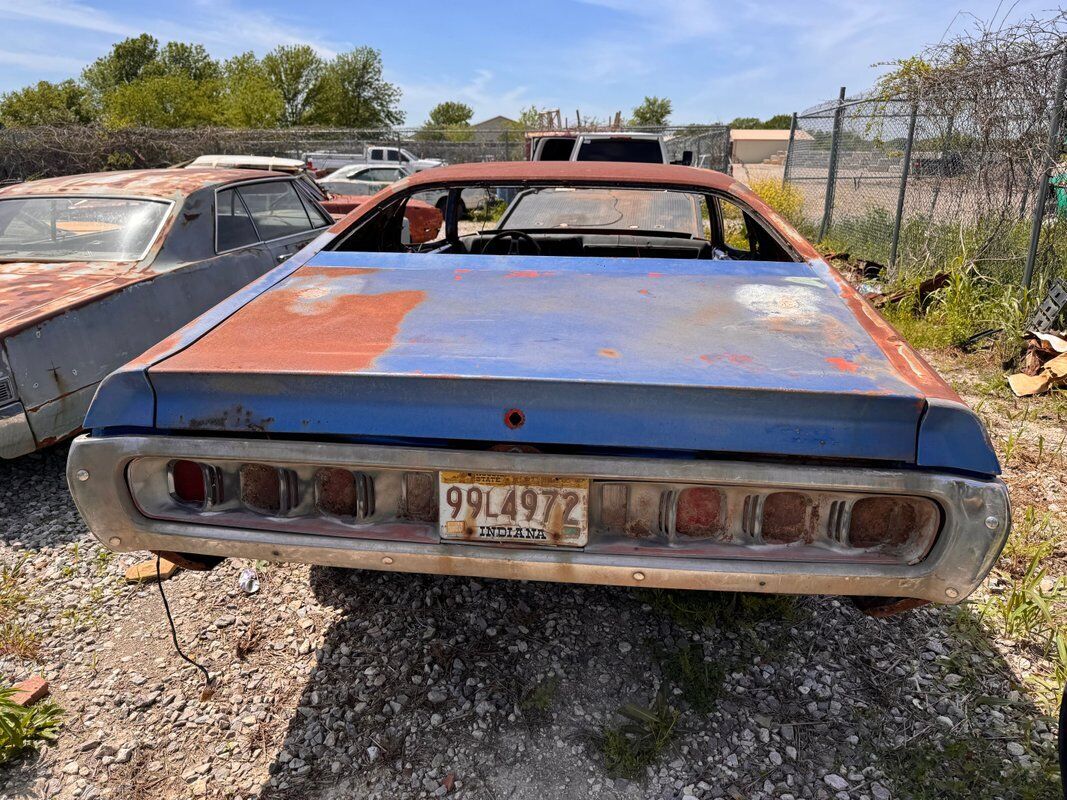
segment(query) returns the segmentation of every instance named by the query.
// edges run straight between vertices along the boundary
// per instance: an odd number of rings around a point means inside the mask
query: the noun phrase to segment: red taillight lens
[[[316,474],[316,502],[318,509],[322,512],[336,517],[365,519],[374,513],[374,486],[373,477],[363,472],[354,472],[339,468],[320,469]]]
[[[801,541],[810,541],[814,534],[815,519],[812,513],[813,501],[809,496],[796,492],[777,492],[769,495],[764,499],[762,516],[761,537],[766,543],[785,544]]]
[[[260,464],[242,464],[239,473],[241,502],[250,510],[259,513],[272,515],[289,513],[299,502],[297,476],[292,470]]]
[[[208,490],[205,472],[201,464],[188,460],[175,460],[170,466],[171,487],[173,496],[181,502],[191,505],[202,507],[206,504]]]
[[[848,539],[849,545],[856,548],[878,548],[891,552],[903,552],[914,542],[921,544],[931,538],[939,518],[935,504],[925,498],[884,496],[863,498],[853,505],[849,522]]]
[[[724,530],[723,513],[725,506],[723,495],[719,490],[707,487],[696,487],[683,490],[679,493],[676,508],[675,530],[680,535],[695,538],[706,538],[720,535]]]

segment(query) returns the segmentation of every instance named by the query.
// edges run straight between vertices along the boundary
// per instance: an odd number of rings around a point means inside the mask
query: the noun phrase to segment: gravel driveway
[[[63,447],[13,462],[0,462],[0,560],[32,594],[19,610],[19,623],[40,636],[37,661],[6,655],[0,663],[8,680],[41,671],[68,715],[59,742],[0,771],[0,796],[7,798],[396,798],[442,796],[508,800],[571,798],[951,798],[987,786],[985,797],[1051,797],[1052,785],[1043,773],[1053,739],[1049,726],[1013,684],[1011,670],[967,609],[924,609],[885,622],[866,618],[845,602],[823,597],[752,602],[721,596],[468,579],[259,564],[260,591],[248,596],[237,587],[242,563],[228,562],[211,573],[182,573],[165,584],[183,644],[219,678],[215,697],[201,702],[199,674],[173,654],[156,585],[128,586],[120,579],[136,556],[114,556],[97,546],[80,521],[65,488]],[[646,707],[656,720],[656,751],[649,767],[619,764],[618,710],[628,703]]]

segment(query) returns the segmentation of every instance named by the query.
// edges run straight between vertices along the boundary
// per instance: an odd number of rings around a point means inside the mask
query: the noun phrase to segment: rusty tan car
[[[81,175],[26,182],[0,190],[0,458],[15,458],[77,433],[99,382],[109,373],[300,250],[335,221],[295,176],[242,169],[156,169]]]

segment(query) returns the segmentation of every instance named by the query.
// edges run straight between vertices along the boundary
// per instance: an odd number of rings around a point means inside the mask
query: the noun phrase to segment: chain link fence
[[[879,93],[848,99],[845,95],[796,115],[782,178],[803,198],[798,222],[806,233],[831,247],[908,272],[931,272],[966,263],[978,264],[986,276],[1029,284],[1033,272],[1043,280],[1064,272],[1067,239],[1067,191],[1060,164],[1064,149],[1062,119],[1067,51],[1062,40],[1057,45],[1006,63],[973,64],[930,85],[919,81],[912,91],[890,96]]]
[[[204,154],[239,154],[303,158],[311,152],[358,154],[372,146],[394,146],[406,149],[418,158],[436,158],[451,163],[528,159],[528,138],[538,132],[517,126],[487,130],[475,127],[429,130],[416,128],[379,130],[296,128],[261,130],[207,128],[171,130],[132,128],[111,130],[94,126],[42,127],[0,129],[0,180],[23,180],[105,170],[162,167],[186,161]],[[685,151],[692,152],[693,163],[721,170],[727,169],[729,157],[729,129],[721,125],[692,125],[624,128],[617,132],[652,132],[663,136],[671,160],[681,160]]]

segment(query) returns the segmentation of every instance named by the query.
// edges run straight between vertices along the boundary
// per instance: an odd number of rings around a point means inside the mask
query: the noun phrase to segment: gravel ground
[[[59,742],[0,771],[0,798],[23,798],[398,798],[439,796],[523,800],[566,798],[968,798],[977,785],[988,787],[982,797],[1051,797],[1041,772],[1054,740],[1051,727],[1017,686],[1020,668],[1003,642],[991,641],[968,608],[928,608],[885,621],[867,619],[846,602],[824,597],[781,601],[731,614],[705,610],[696,622],[666,608],[661,598],[635,590],[337,570],[299,565],[257,564],[262,588],[250,596],[237,586],[243,562],[228,562],[209,574],[184,572],[165,584],[183,644],[219,678],[216,694],[202,702],[199,673],[174,655],[156,585],[127,586],[121,575],[139,556],[114,556],[98,546],[83,526],[66,491],[63,447],[0,465],[0,564],[21,566],[17,582],[32,593],[20,610],[21,623],[41,636],[36,660],[3,656],[0,669],[8,681],[43,672],[67,715]],[[627,779],[608,767],[601,734],[627,702],[650,707],[658,697],[681,715],[652,766]],[[680,652],[695,653],[698,667],[714,677],[701,696],[675,669]]]

